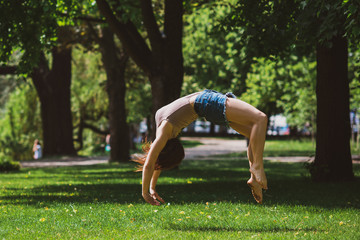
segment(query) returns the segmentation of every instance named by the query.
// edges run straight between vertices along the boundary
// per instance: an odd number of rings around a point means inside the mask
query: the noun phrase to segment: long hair
[[[166,170],[171,169],[179,165],[183,159],[185,155],[183,146],[178,138],[175,138],[168,140],[165,146],[162,151],[161,151],[155,164],[155,170]],[[138,163],[138,164],[135,171],[138,172],[143,171],[143,167],[145,163],[148,153],[151,147],[151,142],[147,142],[143,144],[142,149],[144,153],[144,155],[137,157],[131,161]]]

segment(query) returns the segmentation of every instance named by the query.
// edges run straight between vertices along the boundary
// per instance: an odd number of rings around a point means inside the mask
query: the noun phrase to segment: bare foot
[[[256,181],[260,184],[262,188],[266,190],[267,188],[268,190],[267,183],[267,179],[265,174],[264,169],[258,169],[251,167],[250,166],[250,171],[255,177]]]
[[[255,200],[260,204],[262,204],[263,197],[262,192],[262,186],[256,181],[252,178],[250,178],[247,182],[248,186],[251,188],[252,194]]]

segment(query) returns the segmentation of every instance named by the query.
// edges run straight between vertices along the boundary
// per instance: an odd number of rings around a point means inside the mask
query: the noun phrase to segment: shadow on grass
[[[239,227],[234,227],[224,226],[220,227],[216,226],[210,226],[204,227],[198,226],[198,227],[191,225],[182,225],[170,223],[168,227],[165,227],[168,229],[182,231],[199,231],[206,232],[210,231],[217,232],[223,231],[234,232],[244,231],[242,232],[251,232],[256,233],[263,232],[261,233],[268,232],[270,233],[275,232],[308,232],[312,231],[323,232],[323,231],[316,228],[291,228],[284,226],[285,227],[277,226],[273,226],[269,227],[259,226],[258,228],[254,227],[253,228],[245,227],[237,226]]]
[[[136,203],[144,203],[141,196],[141,174],[133,172],[133,164],[126,164],[122,165],[102,165],[60,168],[26,169],[19,173],[2,175],[0,179],[3,182],[10,182],[19,181],[19,183],[3,186],[2,203],[15,204],[37,205],[41,202],[49,205],[55,203],[117,203],[121,204]],[[217,201],[224,201],[236,203],[255,203],[245,182],[250,177],[247,161],[211,161],[184,161],[179,170],[164,171],[160,177],[157,189],[159,193],[164,199],[172,204],[178,204],[199,203]],[[360,178],[352,182],[334,183],[314,183],[306,176],[306,172],[301,163],[280,163],[266,162],[265,165],[270,189],[264,195],[264,205],[317,206],[325,208],[360,208]],[[360,171],[359,166],[354,167],[354,171]],[[23,177],[31,171],[27,179]]]
[[[281,150],[266,150],[264,153],[264,158],[269,157],[283,157],[302,156],[306,156],[310,157],[315,155],[315,153],[314,151],[304,150],[289,150],[285,151]],[[228,158],[226,157],[239,158],[245,158],[247,157],[247,153],[245,152],[240,152],[238,153],[233,153],[221,155],[217,155],[217,157],[221,157]]]

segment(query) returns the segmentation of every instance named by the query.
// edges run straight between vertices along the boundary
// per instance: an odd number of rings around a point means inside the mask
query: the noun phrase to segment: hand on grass
[[[165,203],[165,201],[160,197],[156,191],[150,190],[150,193],[147,193],[143,194],[143,199],[144,197],[145,201],[152,205],[156,205],[159,206],[161,201],[161,203]]]

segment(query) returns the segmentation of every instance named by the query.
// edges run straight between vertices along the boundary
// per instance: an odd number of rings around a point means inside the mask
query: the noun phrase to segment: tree
[[[353,180],[352,163],[350,151],[349,92],[349,82],[347,72],[347,59],[348,39],[356,39],[360,34],[358,25],[360,20],[358,15],[359,5],[354,1],[326,1],[322,0],[316,1],[284,1],[277,0],[273,1],[238,1],[236,7],[224,25],[241,27],[247,37],[246,41],[248,53],[260,56],[283,55],[296,51],[303,54],[316,51],[317,61],[317,83],[316,87],[317,103],[317,129],[316,152],[315,160],[310,170],[313,179],[318,181],[339,180]]]
[[[38,93],[41,104],[41,114],[43,133],[44,155],[76,155],[73,140],[73,130],[70,99],[71,75],[71,49],[63,42],[62,46],[54,47],[52,51],[53,61],[51,70],[44,55],[42,55],[38,67],[35,67],[31,74],[31,77]],[[69,32],[65,30],[64,36],[60,36],[60,39],[65,38],[69,36]]]
[[[127,124],[125,104],[125,94],[126,90],[125,81],[125,71],[128,60],[128,55],[123,51],[118,54],[119,50],[116,46],[114,40],[114,33],[107,27],[102,29],[103,33],[103,37],[99,40],[101,48],[103,62],[107,75],[107,90],[109,98],[109,111],[110,141],[111,150],[110,157],[110,162],[121,161],[129,161],[129,149],[130,143],[129,128]]]
[[[68,45],[69,33],[68,29],[59,27],[58,23],[59,11],[66,9],[72,9],[72,2],[42,1],[31,1],[23,0],[21,1],[1,1],[0,11],[0,37],[1,41],[0,56],[0,61],[5,64],[11,55],[13,49],[20,49],[23,54],[19,66],[8,66],[0,68],[0,73],[5,74],[14,74],[17,69],[17,73],[28,73],[32,78],[35,86],[38,92],[41,105],[41,110],[43,133],[44,155],[71,155],[76,154],[73,143],[70,103],[71,61],[71,49]],[[52,70],[49,68],[44,51],[51,50],[53,58]]]
[[[182,19],[183,13],[183,4],[182,0],[165,0],[164,7],[164,19],[157,22],[151,0],[140,0],[141,14],[144,26],[146,30],[148,39],[142,36],[133,21],[124,13],[124,9],[119,6],[115,9],[110,6],[111,1],[101,0],[97,0],[97,5],[101,13],[105,17],[111,28],[121,41],[125,49],[137,65],[143,70],[150,80],[153,99],[153,113],[161,107],[179,97],[183,80],[182,32],[183,23]],[[161,32],[158,22],[163,21],[163,29]],[[150,42],[150,47],[146,44]],[[116,11],[116,16],[113,12]]]

